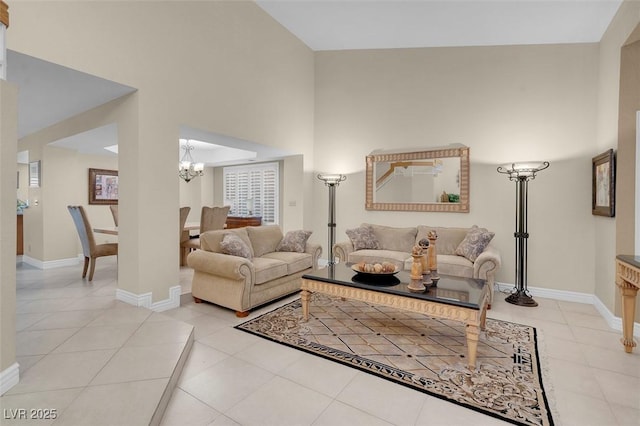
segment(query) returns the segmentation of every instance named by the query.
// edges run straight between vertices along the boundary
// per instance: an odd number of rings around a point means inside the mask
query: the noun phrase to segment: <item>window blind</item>
[[[231,205],[230,215],[254,215],[261,216],[263,224],[278,224],[279,188],[279,163],[263,163],[252,165],[232,166],[223,168],[223,183],[225,204],[227,203]],[[250,213],[249,209],[252,203],[253,207]]]

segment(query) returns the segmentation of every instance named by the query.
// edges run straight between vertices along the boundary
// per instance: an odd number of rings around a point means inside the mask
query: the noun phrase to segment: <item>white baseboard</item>
[[[24,255],[22,257],[22,262],[37,268],[40,269],[50,269],[62,267],[73,266],[77,265],[80,261],[78,257],[48,261],[42,261],[38,259],[31,258],[30,256]]]
[[[4,394],[19,382],[19,363],[15,362],[6,369],[0,372],[0,395]]]
[[[181,287],[179,286],[174,286],[169,289],[169,298],[155,303],[152,302],[152,293],[150,292],[142,294],[137,294],[118,288],[116,291],[116,299],[138,307],[144,307],[153,311],[160,312],[179,307],[180,303]]]
[[[622,332],[622,319],[614,315],[602,302],[598,297],[592,294],[541,288],[527,287],[531,294],[533,296],[577,303],[589,304],[593,305],[611,328]],[[511,290],[516,286],[513,284],[495,282],[495,287],[500,291],[507,291]],[[634,329],[634,337],[640,338],[640,324],[635,322]]]

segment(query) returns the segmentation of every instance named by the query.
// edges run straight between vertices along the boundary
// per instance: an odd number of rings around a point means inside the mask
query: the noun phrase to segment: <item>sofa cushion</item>
[[[246,228],[249,239],[253,248],[254,256],[259,257],[266,253],[270,253],[276,251],[276,249],[283,237],[282,231],[278,225],[263,225],[265,226],[248,227]]]
[[[264,257],[256,257],[253,259],[253,263],[255,270],[255,284],[259,285],[277,278],[282,277],[287,275],[287,264],[281,260]]]
[[[379,243],[371,227],[362,225],[361,227],[352,229],[347,229],[346,232],[352,243],[355,250],[368,249],[379,249]]]
[[[273,252],[263,255],[263,258],[276,259],[285,262],[287,266],[287,276],[295,273],[313,267],[313,259],[312,255],[307,253],[289,252]]]
[[[306,246],[307,241],[312,233],[313,231],[297,230],[287,232],[283,239],[281,240],[276,249],[276,251],[283,252],[297,252],[301,253],[305,252]]]
[[[474,224],[473,227],[468,232],[463,240],[455,250],[455,254],[463,256],[472,262],[481,254],[492,239],[495,234],[484,228],[480,228]]]
[[[402,228],[385,226],[372,224],[363,224],[363,226],[370,226],[373,230],[373,232],[379,242],[379,248],[384,250],[399,251],[411,254],[413,246],[416,244],[417,227],[412,227]]]
[[[427,238],[429,231],[434,230],[438,236],[436,243],[436,254],[455,255],[455,250],[463,240],[470,228],[444,227],[437,227],[421,225],[419,226],[416,238],[416,242],[423,238]]]
[[[404,269],[405,259],[410,258],[411,260],[411,255],[408,253],[396,251],[384,250],[366,249],[352,252],[348,254],[348,262],[357,263],[361,262],[370,263],[381,263],[385,261],[393,263],[400,269]]]
[[[201,249],[212,252],[223,253],[220,244],[226,234],[233,234],[239,236],[249,247],[252,258],[254,254],[246,229],[247,228],[235,228],[237,229],[208,231],[200,234],[200,239]]]
[[[226,233],[220,243],[220,248],[222,253],[246,258],[252,261],[252,256],[251,251],[248,244],[244,241],[237,235],[233,233]]]

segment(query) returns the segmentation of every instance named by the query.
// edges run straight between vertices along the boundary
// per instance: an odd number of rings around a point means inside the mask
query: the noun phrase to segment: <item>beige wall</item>
[[[23,201],[26,201],[28,198],[29,172],[29,168],[27,164],[18,163],[17,166],[19,174],[19,182],[17,190],[17,197]]]
[[[303,218],[299,213],[300,206],[305,205],[304,196],[306,187],[304,168],[304,158],[300,155],[286,157],[282,163],[281,181],[282,185],[281,207],[280,212],[283,224],[283,232],[294,230],[305,229],[312,230],[310,221],[306,223]],[[317,244],[324,238],[315,231],[309,239]],[[306,209],[310,214],[313,209],[314,203],[309,202]]]
[[[499,282],[514,283],[515,184],[495,171],[500,163],[530,159],[551,161],[551,166],[529,184],[529,286],[587,293],[593,293],[595,287],[593,262],[595,241],[591,211],[591,159],[596,142],[598,44],[563,45],[450,48],[317,52],[316,59],[315,167],[319,171],[347,173],[349,178],[337,189],[337,240],[345,240],[345,230],[364,221],[399,226],[423,224],[445,226],[484,226],[496,232],[495,241],[503,256],[503,267],[496,278]],[[438,147],[459,142],[470,147],[471,165],[471,213],[372,212],[364,210],[364,178],[365,156],[376,149],[420,148]],[[315,209],[314,229],[326,229],[327,212],[323,206]],[[325,187],[318,181],[316,187],[317,200],[327,199]]]
[[[187,218],[187,222],[194,222],[199,223],[201,215],[201,210],[203,206],[209,206],[216,205],[214,202],[214,192],[215,188],[214,181],[214,169],[210,167],[205,167],[203,176],[195,178],[188,182],[180,180],[180,207],[190,207],[191,209]]]
[[[54,2],[15,2],[12,6],[12,23],[8,48],[135,87],[140,91],[127,99],[119,129],[126,159],[120,161],[121,181],[130,211],[123,214],[130,233],[120,240],[129,255],[120,267],[133,292],[154,291],[154,299],[163,298],[167,287],[177,282],[177,270],[158,260],[159,250],[178,242],[173,232],[157,233],[178,219],[173,207],[183,202],[174,169],[178,154],[177,131],[180,124],[249,140],[303,154],[303,183],[287,183],[296,193],[285,195],[285,202],[296,201],[296,208],[285,207],[285,226],[314,228],[322,241],[326,230],[327,189],[315,177],[316,172],[344,172],[350,176],[337,190],[338,239],[344,238],[344,230],[365,221],[398,225],[427,224],[457,226],[483,225],[497,232],[495,242],[503,253],[504,266],[497,280],[513,283],[513,225],[514,185],[494,171],[501,162],[531,158],[551,161],[551,167],[530,184],[530,286],[595,293],[609,306],[613,303],[611,263],[615,252],[614,220],[591,216],[590,158],[615,144],[617,129],[617,86],[619,47],[638,20],[638,2],[625,2],[602,44],[419,49],[323,52],[314,54],[251,2],[172,2],[84,3]],[[365,212],[364,207],[364,156],[374,149],[442,146],[450,143],[462,143],[471,147],[471,212],[467,214]],[[38,217],[30,229],[43,234],[41,213],[27,210]],[[140,272],[157,264],[166,265],[151,274]],[[44,139],[55,140],[56,129],[47,129]],[[160,257],[167,261],[176,251],[166,249]],[[137,289],[133,282],[158,283]],[[148,152],[159,147],[161,154],[152,159]],[[214,183],[206,178],[201,185]],[[150,235],[156,243],[149,247]]]
[[[44,260],[55,260],[76,257],[83,252],[77,233],[67,209],[67,205],[83,205],[85,209],[92,227],[114,227],[114,221],[108,205],[88,205],[88,168],[118,170],[118,160],[115,156],[84,155],[68,149],[52,147],[46,147],[44,151],[43,162],[47,167],[47,185],[43,191],[42,209],[43,213],[44,249]],[[98,244],[106,242],[117,242],[118,238],[98,233],[94,235]],[[48,188],[65,188],[65,191],[55,190],[48,190]]]
[[[220,133],[305,155],[305,170],[312,169],[313,113],[313,52],[252,2],[54,2],[19,2],[12,5],[12,24],[8,45],[10,49],[134,87],[139,90],[127,99],[125,122],[119,121],[120,235],[119,287],[136,294],[152,292],[154,302],[168,298],[168,288],[178,284],[178,264],[174,248],[178,243],[178,235],[174,232],[180,201],[180,184],[175,171],[179,151],[177,141],[181,125],[216,133]],[[304,206],[299,204],[298,213],[303,216]]]
[[[113,101],[23,138],[19,142],[20,150],[28,150],[30,161],[41,160],[41,188],[28,188],[30,207],[24,211],[24,243],[25,255],[42,262],[73,258],[82,252],[75,228],[65,206],[74,204],[86,206],[92,226],[113,226],[113,220],[107,206],[88,205],[88,168],[118,169],[118,157],[84,155],[71,150],[49,146],[51,142],[111,123],[126,124],[126,103],[130,96]],[[97,234],[96,243],[116,241],[113,238]]]
[[[15,263],[16,241],[16,212],[14,208],[14,200],[16,188],[16,174],[17,166],[16,159],[17,151],[16,147],[17,135],[17,88],[0,78],[0,162],[2,166],[0,170],[0,197],[3,201],[0,207],[0,374],[16,362],[16,347],[15,343],[16,329],[15,321],[16,305],[16,272]]]
[[[620,301],[615,285],[615,266],[614,259],[617,254],[634,254],[633,241],[635,222],[635,206],[631,200],[635,200],[635,136],[626,140],[621,139],[619,135],[620,120],[619,113],[620,103],[621,49],[640,20],[640,2],[625,1],[622,5],[600,42],[597,129],[597,144],[593,156],[612,148],[617,149],[618,163],[617,171],[616,218],[610,218],[594,216],[595,242],[596,251],[594,262],[596,270],[596,283],[595,294],[616,316],[621,316]],[[638,60],[636,56],[635,69],[632,64],[627,72],[638,75]],[[636,90],[627,92],[636,95],[635,100],[631,100],[640,109],[637,86]],[[640,298],[636,310],[636,321],[640,321]],[[633,131],[635,135],[635,110],[626,112],[633,115]]]

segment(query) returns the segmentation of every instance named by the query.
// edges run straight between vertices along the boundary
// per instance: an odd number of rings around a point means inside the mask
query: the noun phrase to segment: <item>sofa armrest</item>
[[[347,262],[349,254],[354,251],[353,243],[349,240],[334,244],[333,251],[334,251],[334,255],[338,257],[339,262]]]
[[[320,244],[310,243],[307,242],[305,249],[305,253],[308,253],[312,255],[313,263],[312,262],[313,268],[314,269],[318,269],[318,261],[320,257],[322,252],[322,248]]]
[[[490,243],[481,254],[476,259],[474,263],[474,278],[482,278],[486,277],[487,282],[493,287],[495,274],[501,266],[501,256],[499,251],[493,246]]]
[[[197,249],[189,254],[187,258],[187,265],[197,271],[203,272],[208,274],[236,280],[243,280],[249,277],[252,284],[254,282],[255,272],[254,266],[250,260],[240,257]]]

